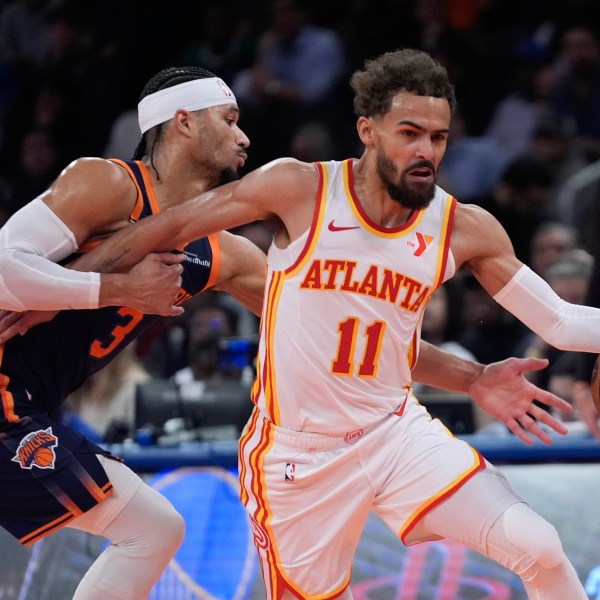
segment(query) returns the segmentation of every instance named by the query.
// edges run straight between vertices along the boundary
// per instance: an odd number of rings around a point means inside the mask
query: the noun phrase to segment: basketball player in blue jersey
[[[255,312],[260,312],[264,282],[264,257],[247,241],[222,232],[185,245],[183,268],[176,259],[152,254],[126,275],[93,275],[69,271],[51,262],[75,251],[81,252],[114,231],[178,203],[233,176],[243,162],[248,141],[237,126],[237,104],[225,84],[202,70],[174,69],[159,73],[144,90],[139,110],[143,139],[134,161],[81,160],[68,167],[46,194],[15,215],[0,233],[0,259],[6,266],[0,293],[0,306],[9,309],[55,309],[68,306],[85,309],[61,312],[53,321],[33,327],[24,335],[11,338],[47,318],[33,311],[7,315],[1,348],[0,377],[2,403],[0,471],[0,522],[26,545],[64,525],[96,533],[111,539],[111,546],[86,574],[76,593],[76,598],[144,598],[179,545],[182,525],[173,508],[126,467],[77,434],[56,424],[50,416],[69,392],[115,356],[150,320],[142,312],[177,314],[179,304],[192,295],[211,287],[229,292]],[[567,403],[527,382],[521,372],[544,367],[545,361],[511,359],[486,367],[460,360],[423,343],[415,372],[425,382],[471,393],[481,406],[502,420],[525,441],[531,441],[526,431],[515,426],[514,419],[533,409],[532,398],[565,410]],[[167,281],[165,298],[155,305],[141,277],[155,272]],[[546,413],[536,415],[549,426],[564,434],[564,427]],[[77,259],[83,269],[102,246]],[[549,442],[547,433],[532,425],[529,432]],[[175,305],[169,293],[176,279],[180,293]],[[128,298],[127,277],[134,280],[133,298]],[[446,368],[443,385],[438,373]],[[140,554],[140,544],[145,547],[143,561]],[[128,302],[128,307],[109,306]],[[30,224],[41,223],[34,231]]]
[[[183,301],[210,288],[229,292],[255,314],[261,312],[266,256],[247,239],[223,232],[174,247],[181,253],[150,256],[128,273],[101,276],[67,269],[51,261],[76,262],[113,232],[150,215],[164,211],[195,194],[235,178],[246,157],[247,138],[237,125],[238,109],[235,99],[223,81],[203,69],[185,68],[160,71],[143,90],[139,113],[143,136],[134,161],[81,158],[66,168],[46,192],[14,215],[1,230],[0,307],[11,310],[77,308],[60,312],[54,319],[37,325],[25,334],[0,343],[0,524],[26,546],[64,526],[104,536],[112,542],[83,578],[75,593],[75,600],[145,599],[180,545],[185,527],[173,506],[122,463],[81,435],[53,419],[63,400],[91,374],[102,368],[159,315],[179,315]],[[54,313],[37,314],[38,322]],[[32,320],[36,313],[18,313]]]
[[[366,149],[360,158],[311,164],[281,158],[243,177],[119,233],[96,256],[100,264],[109,258],[126,267],[149,252],[164,250],[198,236],[259,219],[273,219],[280,225],[269,252],[256,381],[253,390],[254,410],[239,444],[241,497],[252,521],[268,598],[350,598],[351,561],[369,511],[374,511],[406,545],[446,537],[463,543],[519,574],[531,600],[586,600],[586,593],[563,549],[555,528],[532,510],[493,466],[465,442],[450,435],[419,403],[410,387],[415,372],[422,374],[419,339],[422,313],[432,292],[462,267],[470,270],[492,297],[550,344],[563,349],[600,353],[600,309],[567,304],[538,276],[516,258],[510,240],[500,224],[481,207],[462,204],[436,185],[436,174],[446,148],[455,98],[446,70],[424,52],[404,48],[370,61],[351,78],[358,134]],[[545,411],[532,405],[523,413],[512,408],[505,421],[512,430],[537,434],[539,422],[547,422]],[[431,362],[426,369],[432,385],[470,392],[472,378],[458,381],[444,369],[431,372]]]

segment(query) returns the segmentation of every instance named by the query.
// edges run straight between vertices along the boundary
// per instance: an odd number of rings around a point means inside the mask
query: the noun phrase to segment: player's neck
[[[405,207],[399,202],[390,197],[383,183],[376,172],[375,166],[368,161],[364,154],[361,159],[354,164],[354,193],[364,211],[374,223],[381,227],[388,228],[400,227],[412,217],[414,210]]]

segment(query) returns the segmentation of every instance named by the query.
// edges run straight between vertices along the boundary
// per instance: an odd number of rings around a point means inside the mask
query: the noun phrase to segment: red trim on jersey
[[[449,254],[450,248],[451,235],[453,230],[456,206],[457,206],[457,202],[454,197],[450,197],[450,206],[446,223],[444,229],[445,236],[443,246],[442,262],[437,280],[435,284],[435,288],[439,287],[443,282]]]
[[[240,457],[244,455],[244,449],[256,430],[258,419],[261,417],[259,409],[255,408],[252,413],[250,421],[246,431],[241,437],[239,443],[239,448],[238,453]],[[248,491],[245,485],[245,481],[247,469],[244,461],[240,461],[239,472],[238,476],[240,487],[240,499],[243,505],[246,506],[248,502]]]
[[[309,234],[302,250],[294,263],[284,271],[286,273],[290,273],[303,261],[306,255],[317,232],[317,227],[321,210],[322,203],[324,202],[324,197],[323,193],[324,189],[324,182],[325,178],[322,163],[315,163],[319,176],[319,182],[315,202],[314,210]]]
[[[476,449],[471,448],[476,456],[476,464],[468,470],[462,477],[462,478],[453,485],[442,494],[441,494],[432,501],[423,505],[416,511],[415,515],[401,532],[400,539],[407,546],[406,538],[416,525],[424,516],[457,491],[477,473],[485,468],[485,461],[481,454]]]
[[[273,349],[273,338],[275,329],[277,308],[279,296],[284,282],[284,276],[282,272],[274,272],[269,286],[266,304],[267,310],[263,321],[265,329],[265,334],[263,339],[265,351],[262,379],[263,395],[264,395],[267,415],[273,423],[279,424],[279,414],[276,393],[276,388]]]

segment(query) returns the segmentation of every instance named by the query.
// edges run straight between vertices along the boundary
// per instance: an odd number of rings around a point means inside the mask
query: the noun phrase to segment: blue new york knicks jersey
[[[0,347],[0,524],[26,545],[54,531],[96,504],[113,490],[95,454],[108,454],[80,434],[54,421],[52,416],[70,393],[79,387],[87,377],[105,366],[128,344],[160,316],[145,315],[128,307],[107,307],[102,309],[61,311],[52,321],[33,327],[25,336],[17,336]],[[183,250],[186,256],[183,266],[182,283],[178,303],[182,303],[214,284],[220,264],[220,251],[215,235],[188,244]],[[145,165],[139,162],[114,160],[128,171],[138,190],[138,197],[130,219],[135,221],[160,211]]]

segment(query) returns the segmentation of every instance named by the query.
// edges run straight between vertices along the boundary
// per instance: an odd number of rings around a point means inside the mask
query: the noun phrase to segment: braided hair
[[[186,82],[200,79],[216,77],[214,73],[200,67],[188,66],[186,67],[172,67],[161,70],[148,81],[140,94],[139,102],[145,97],[158,91]],[[148,142],[147,135],[151,133],[152,137],[150,152],[150,157],[151,165],[160,181],[160,176],[154,164],[154,153],[156,148],[162,137],[162,130],[163,122],[155,126],[143,134],[139,143],[134,152],[133,160],[141,160],[148,150]]]

